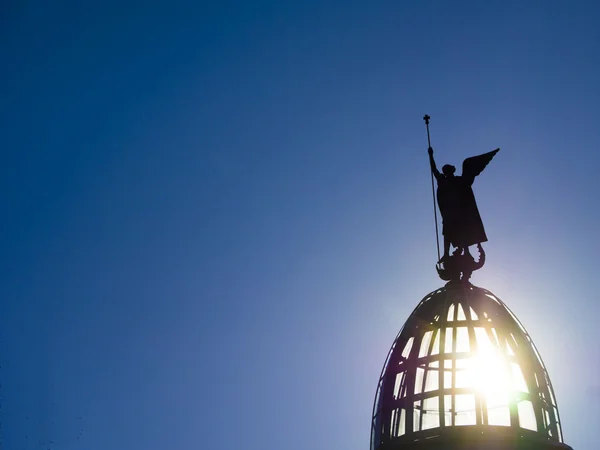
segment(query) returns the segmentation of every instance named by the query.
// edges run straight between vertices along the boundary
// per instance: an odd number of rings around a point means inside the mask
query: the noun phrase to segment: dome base
[[[425,437],[422,432],[420,439],[394,439],[380,446],[378,450],[509,450],[574,450],[569,446],[562,443],[539,439],[536,434],[527,432],[515,434],[513,429],[506,427],[484,427],[471,426],[467,427],[460,427],[444,430],[443,434],[439,430],[431,430]]]

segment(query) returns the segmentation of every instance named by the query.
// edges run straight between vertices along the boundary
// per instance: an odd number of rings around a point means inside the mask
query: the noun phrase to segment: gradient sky
[[[600,217],[598,180],[600,129],[600,3],[594,1],[434,2],[264,1],[248,2],[88,2],[8,1],[0,6],[1,101],[0,340],[2,437],[5,449],[102,450],[243,448],[247,450],[368,450],[372,401],[382,363],[397,332],[422,297],[443,284],[434,271],[436,254],[424,114],[431,115],[432,142],[439,166],[500,147],[501,151],[474,184],[488,237],[486,266],[471,281],[496,293],[519,317],[537,344],[555,386],[566,442],[578,450],[597,449],[600,408],[600,307],[597,282]]]

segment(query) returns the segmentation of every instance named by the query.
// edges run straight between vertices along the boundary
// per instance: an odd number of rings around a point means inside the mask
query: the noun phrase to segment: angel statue
[[[442,219],[442,233],[444,237],[444,253],[439,263],[446,262],[449,258],[450,245],[456,248],[455,254],[460,255],[464,252],[465,255],[470,255],[469,246],[486,242],[487,238],[477,206],[472,187],[475,177],[480,174],[500,149],[477,156],[471,157],[464,160],[462,174],[461,176],[455,176],[456,167],[449,165],[443,165],[441,174],[436,166],[433,156],[433,149],[429,147],[428,152],[432,171],[437,181],[437,199]]]

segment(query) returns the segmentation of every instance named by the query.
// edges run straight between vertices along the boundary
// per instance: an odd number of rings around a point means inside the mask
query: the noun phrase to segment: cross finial
[[[427,126],[429,123],[430,117],[429,115],[425,115],[423,118]]]

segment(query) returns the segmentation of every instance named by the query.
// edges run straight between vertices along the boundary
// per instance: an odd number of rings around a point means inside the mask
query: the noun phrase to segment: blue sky
[[[371,406],[379,372],[395,334],[421,298],[442,284],[434,270],[436,256],[426,136],[422,116],[429,113],[437,162],[459,165],[464,158],[500,147],[501,151],[474,184],[488,238],[486,267],[474,275],[473,282],[494,292],[516,313],[535,341],[548,368],[558,398],[566,442],[578,450],[595,449],[600,401],[597,256],[600,251],[597,177],[600,107],[600,6],[593,1],[467,2],[258,2],[196,2],[10,2],[1,6],[0,23],[2,154],[0,244],[0,362],[2,437],[6,449],[207,449],[244,443],[246,449],[367,449],[369,442]]]

